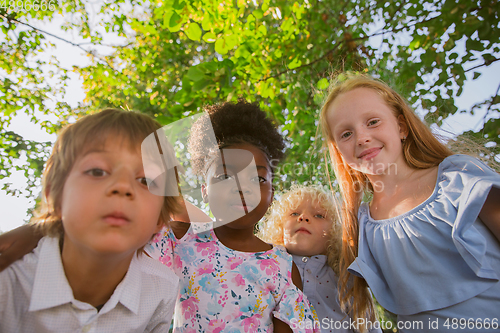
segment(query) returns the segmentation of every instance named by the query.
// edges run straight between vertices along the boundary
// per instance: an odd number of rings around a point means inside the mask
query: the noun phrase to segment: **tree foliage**
[[[91,64],[72,68],[83,78],[86,100],[76,109],[55,100],[64,93],[69,71],[61,67],[55,58],[42,57],[53,46],[49,41],[57,37],[37,28],[37,22],[54,18],[55,11],[0,9],[2,36],[0,59],[1,94],[0,177],[8,176],[21,152],[27,153],[29,163],[16,167],[24,170],[33,182],[38,177],[48,150],[46,145],[26,141],[17,134],[3,130],[17,112],[25,112],[38,122],[35,111],[57,114],[61,123],[41,123],[49,131],[56,131],[72,115],[80,115],[107,107],[126,107],[152,115],[164,125],[201,110],[202,105],[242,98],[259,103],[279,125],[289,144],[287,163],[280,167],[280,185],[287,187],[291,181],[327,182],[317,129],[317,116],[332,73],[359,71],[378,76],[395,86],[415,106],[427,109],[426,121],[439,124],[449,116],[458,112],[475,112],[482,107],[487,109],[488,116],[482,129],[472,134],[496,143],[495,153],[500,153],[499,91],[467,110],[459,110],[454,100],[463,93],[464,84],[479,78],[480,70],[499,60],[499,1],[414,0],[410,1],[266,0],[217,0],[104,0],[95,14],[85,2],[77,0],[57,1],[57,12],[67,19],[64,28],[85,39],[85,45],[67,41],[69,47],[78,47],[90,57]],[[103,45],[113,51],[103,54],[96,51]]]

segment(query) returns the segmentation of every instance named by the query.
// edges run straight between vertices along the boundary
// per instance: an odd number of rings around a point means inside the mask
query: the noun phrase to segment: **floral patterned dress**
[[[282,246],[276,246],[269,251],[253,253],[236,251],[226,247],[219,241],[212,228],[202,232],[194,232],[193,227],[200,227],[200,224],[193,224],[183,238],[178,240],[170,229],[164,228],[146,247],[146,251],[154,258],[158,259],[167,266],[173,269],[180,278],[180,289],[174,315],[174,332],[273,332],[272,316],[288,324],[294,332],[320,332],[319,328],[313,328],[318,319],[302,292],[296,288],[291,279],[292,258]]]

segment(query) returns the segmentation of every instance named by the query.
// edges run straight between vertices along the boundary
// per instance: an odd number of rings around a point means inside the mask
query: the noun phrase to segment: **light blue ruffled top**
[[[493,290],[497,290],[500,274],[500,244],[478,217],[480,211],[492,186],[500,187],[500,175],[478,160],[466,155],[451,155],[439,165],[437,182],[432,195],[425,201],[413,209],[399,216],[384,220],[375,220],[371,218],[368,204],[363,202],[359,212],[360,231],[358,256],[349,268],[349,272],[365,278],[379,303],[388,310],[399,315],[408,315],[444,308],[475,297],[493,286],[497,285]],[[495,296],[500,300],[500,294]]]

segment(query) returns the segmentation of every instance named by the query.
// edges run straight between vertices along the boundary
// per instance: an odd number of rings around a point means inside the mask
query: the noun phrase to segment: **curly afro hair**
[[[204,174],[210,153],[214,153],[214,150],[225,148],[236,144],[249,143],[259,148],[265,153],[269,160],[272,167],[279,163],[284,157],[284,152],[285,144],[284,139],[275,126],[267,116],[265,112],[261,110],[257,104],[241,100],[236,103],[228,102],[205,107],[205,111],[208,113],[208,117],[202,117],[193,124],[189,141],[189,149],[191,156],[193,171],[198,174]],[[213,129],[216,142],[213,142],[213,135],[211,137],[210,124]]]

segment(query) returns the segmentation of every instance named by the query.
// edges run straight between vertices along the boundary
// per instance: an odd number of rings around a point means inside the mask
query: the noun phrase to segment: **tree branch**
[[[19,21],[17,19],[0,14],[0,18],[1,17],[5,19],[9,22],[9,24],[13,22],[16,23],[26,26],[33,30],[38,32],[55,38],[76,47],[82,50],[86,53],[97,59],[109,67],[109,68],[115,72],[117,72],[113,67],[107,60],[102,58],[98,56],[93,52],[86,49],[82,47],[78,44],[74,43],[63,38],[43,30],[35,27],[27,23]]]
[[[486,122],[486,119],[487,117],[490,112],[495,100],[495,98],[498,94],[500,91],[500,83],[497,88],[496,92],[492,97],[485,114],[482,118],[473,128],[474,129],[475,129],[482,123],[483,129]],[[472,110],[486,104],[487,102],[485,101],[481,103],[479,103],[477,104],[472,107]]]
[[[486,61],[482,64],[475,66],[469,69],[464,71],[464,73],[468,72],[477,68],[484,66],[488,66],[493,63],[500,60],[500,58],[495,58],[495,59],[487,61]],[[498,90],[497,93],[498,95]]]
[[[380,35],[382,35],[388,33],[395,33],[403,30],[420,24],[427,23],[440,17],[439,16],[440,15],[421,21],[415,22],[411,22],[407,25],[403,26],[399,28],[396,28],[392,30],[384,30],[377,32],[373,33],[373,34],[362,37],[358,37],[357,39],[365,39]],[[386,27],[382,28],[383,29]]]
[[[429,22],[439,17],[440,16],[436,16],[431,18],[423,20],[424,21],[415,22],[411,25],[407,25],[393,30],[385,30],[373,33],[373,34],[344,40],[336,44],[331,50],[327,51],[324,55],[317,59],[307,64],[295,68],[292,70],[299,70],[306,67],[310,66],[322,60],[339,47],[343,42],[347,42],[361,40],[365,40],[375,36],[387,33],[395,33],[410,27],[420,24]],[[256,82],[266,81],[271,78],[275,78],[283,74],[286,74],[293,69],[287,69],[274,75],[269,76],[261,79]]]
[[[105,44],[101,43],[98,45],[103,46],[114,48],[123,48],[121,49],[131,46],[129,45],[133,45],[133,42],[130,42],[124,45],[117,45]],[[94,43],[90,42],[86,42],[84,43],[80,43],[76,44],[77,46],[86,45],[94,45]]]
[[[265,81],[271,78],[275,78],[281,76],[279,75],[285,74],[292,70],[299,70],[306,67],[310,66],[322,60],[339,47],[343,42],[342,40],[341,42],[337,43],[331,50],[327,51],[324,55],[317,59],[307,64],[299,66],[295,68],[291,69],[287,69],[276,74],[271,76],[266,77],[257,81],[258,82]]]
[[[487,116],[491,110],[492,107],[494,103],[496,96],[498,96],[498,94],[500,90],[500,83],[497,88],[496,92],[492,97],[491,102],[490,102],[488,107],[486,113],[483,118],[483,121],[485,121]]]

